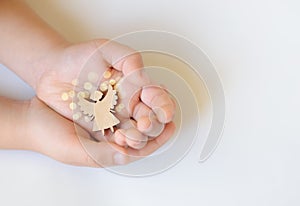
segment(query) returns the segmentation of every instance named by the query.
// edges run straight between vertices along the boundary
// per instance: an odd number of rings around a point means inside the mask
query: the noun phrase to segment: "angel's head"
[[[95,91],[91,96],[90,98],[94,101],[98,101],[102,98],[103,94],[103,93],[99,91]]]

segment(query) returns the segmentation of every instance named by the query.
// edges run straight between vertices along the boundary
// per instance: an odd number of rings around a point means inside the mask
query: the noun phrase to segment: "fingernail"
[[[165,111],[161,108],[157,107],[158,108],[154,108],[153,110],[155,113],[157,117],[157,118],[160,122],[165,123],[166,121],[166,115]]]
[[[125,156],[124,155],[120,153],[116,153],[114,156],[114,160],[115,164],[120,165],[124,165],[126,163],[125,158]]]

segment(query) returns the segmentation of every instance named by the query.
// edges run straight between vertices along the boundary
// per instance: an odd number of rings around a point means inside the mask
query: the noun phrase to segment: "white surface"
[[[129,178],[116,175],[101,169],[78,168],[61,164],[35,153],[18,151],[0,151],[0,205],[7,205],[140,205],[275,205],[299,205],[300,177],[300,142],[299,121],[300,109],[299,52],[300,44],[299,35],[300,5],[298,1],[233,1],[157,1],[100,1],[94,0],[86,1],[30,0],[31,6],[52,25],[71,40],[76,41],[99,37],[111,38],[127,32],[144,29],[159,29],[174,32],[187,37],[207,52],[215,64],[223,82],[227,101],[227,116],[223,138],[217,150],[209,160],[201,165],[197,163],[198,153],[196,144],[186,158],[177,165],[166,172],[156,176],[144,178]],[[3,82],[7,77],[4,70],[0,68],[1,95],[3,93]],[[29,96],[33,94],[19,82],[13,89],[12,94],[22,86]],[[10,80],[18,82],[14,77],[10,76]]]

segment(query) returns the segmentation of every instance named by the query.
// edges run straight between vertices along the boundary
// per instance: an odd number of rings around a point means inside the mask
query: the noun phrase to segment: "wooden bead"
[[[97,73],[93,72],[89,72],[88,75],[88,80],[91,82],[96,83],[98,81],[99,77]]]
[[[75,110],[77,107],[76,103],[72,102],[69,104],[69,108],[72,110]]]
[[[107,83],[103,82],[100,86],[100,90],[103,92],[107,91],[108,90],[108,86]]]
[[[78,98],[82,97],[83,98],[88,98],[89,96],[89,92],[85,91],[85,92],[80,91],[82,92],[78,92],[77,95]]]
[[[90,90],[94,87],[93,86],[90,82],[85,82],[84,85],[84,89],[86,90]]]
[[[116,84],[116,80],[114,79],[110,79],[109,84],[113,86]]]
[[[105,79],[109,79],[112,75],[113,74],[109,71],[105,71],[103,74],[103,76]]]
[[[78,113],[73,114],[73,120],[79,120],[82,115],[80,112],[76,112]]]
[[[68,93],[64,92],[63,94],[62,92],[61,98],[63,101],[67,101],[69,98],[69,97]]]
[[[74,98],[75,94],[75,91],[72,90],[68,92],[68,94],[70,98]]]

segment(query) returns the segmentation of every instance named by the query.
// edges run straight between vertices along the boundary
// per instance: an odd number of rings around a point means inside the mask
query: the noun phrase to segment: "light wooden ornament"
[[[93,131],[97,131],[101,130],[103,135],[104,135],[104,130],[107,129],[111,129],[112,133],[114,130],[113,126],[114,126],[120,123],[120,121],[112,114],[114,108],[117,103],[118,96],[116,90],[113,90],[112,85],[108,85],[108,90],[104,98],[101,100],[103,93],[99,91],[95,91],[90,100],[88,100],[81,96],[78,97],[79,99],[78,105],[80,106],[80,110],[82,111],[84,115],[86,115],[91,118],[95,118],[94,119]]]

